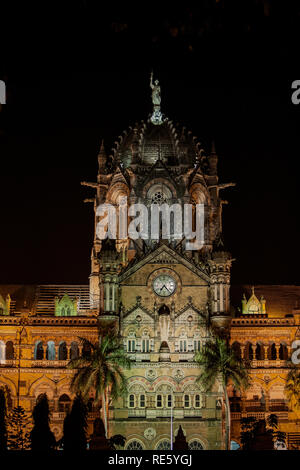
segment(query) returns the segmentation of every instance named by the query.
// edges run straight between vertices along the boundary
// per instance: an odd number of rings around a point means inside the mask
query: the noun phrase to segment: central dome
[[[188,167],[193,167],[201,156],[201,144],[196,142],[196,137],[193,136],[191,132],[187,132],[185,127],[179,128],[178,124],[175,126],[171,120],[165,119],[161,125],[154,125],[149,118],[146,122],[142,121],[124,132],[119,138],[119,142],[115,142],[116,146],[113,150],[115,158],[119,161],[123,168],[134,167],[135,165],[150,166],[154,165],[160,159],[165,165],[170,166],[184,165]]]

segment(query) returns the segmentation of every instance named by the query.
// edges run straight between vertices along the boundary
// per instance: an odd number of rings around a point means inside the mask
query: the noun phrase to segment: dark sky
[[[205,1],[196,8],[155,7],[152,3],[138,10],[127,4],[122,9],[115,5],[110,11],[103,11],[99,2],[82,1],[17,5],[11,4],[5,13],[5,27],[1,31],[0,77],[7,83],[7,102],[0,113],[0,156],[1,160],[0,211],[0,229],[1,283],[86,283],[90,270],[90,253],[93,235],[92,207],[82,201],[93,194],[79,184],[82,180],[96,180],[98,148],[103,137],[108,151],[122,130],[147,116],[151,109],[149,75],[152,68],[161,83],[163,112],[170,118],[185,125],[207,145],[214,139],[219,157],[220,182],[236,182],[236,188],[224,190],[222,197],[230,202],[224,209],[224,232],[226,244],[236,260],[232,272],[232,283],[300,284],[299,209],[300,108],[291,103],[291,83],[298,78],[300,7],[270,1]]]

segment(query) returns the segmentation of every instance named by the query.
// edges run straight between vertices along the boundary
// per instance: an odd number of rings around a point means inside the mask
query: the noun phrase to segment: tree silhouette
[[[227,389],[228,383],[233,383],[236,390],[245,389],[249,386],[249,374],[241,358],[237,355],[235,350],[227,344],[226,339],[216,338],[216,341],[208,341],[205,345],[202,350],[196,353],[195,358],[196,361],[201,368],[201,372],[197,380],[206,391],[211,390],[218,379],[221,381],[225,400],[226,434],[226,450],[230,450],[230,436],[231,422],[230,407]]]
[[[86,450],[87,446],[87,440],[86,436],[87,426],[87,407],[82,398],[81,394],[77,394],[73,402],[71,410],[66,416],[64,421],[63,432],[63,449],[66,451],[82,451]]]
[[[266,419],[257,419],[254,417],[241,418],[241,440],[242,450],[252,451],[253,450],[270,450],[274,449],[274,442],[276,441],[285,444],[286,438],[286,433],[278,430],[278,417],[274,414],[269,414]]]
[[[34,451],[48,451],[53,450],[56,446],[56,441],[54,435],[50,429],[49,423],[50,421],[50,415],[49,404],[48,399],[46,393],[40,395],[34,408],[32,413],[34,424],[33,428],[30,434],[31,444],[31,449]]]
[[[5,389],[2,387],[0,387],[0,452],[2,451],[6,451],[7,449],[7,422],[6,424],[7,414],[6,393]]]
[[[122,369],[126,368],[129,369],[131,365],[131,361],[125,352],[123,345],[113,329],[108,329],[102,331],[98,342],[94,344],[84,338],[80,338],[83,345],[83,349],[82,356],[76,359],[71,360],[68,365],[70,368],[77,369],[71,383],[71,389],[77,392],[81,392],[84,399],[87,399],[92,389],[95,393],[95,404],[102,402],[102,411],[106,437],[108,436],[108,418],[107,420],[109,398],[116,399],[126,394],[127,390],[126,379]]]
[[[18,406],[13,408],[8,417],[8,448],[11,450],[26,450],[30,448],[30,435],[29,431],[30,423],[30,418],[22,406]]]

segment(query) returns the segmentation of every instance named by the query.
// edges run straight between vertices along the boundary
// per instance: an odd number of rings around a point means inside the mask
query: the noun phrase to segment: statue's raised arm
[[[153,82],[153,71],[151,71],[150,78],[150,86],[153,90],[154,87]]]

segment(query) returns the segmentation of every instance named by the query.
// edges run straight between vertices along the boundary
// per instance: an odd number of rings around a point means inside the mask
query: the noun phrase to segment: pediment
[[[179,253],[165,244],[161,244],[158,248],[144,256],[144,258],[138,260],[132,265],[127,268],[121,273],[119,278],[121,282],[129,277],[143,266],[147,264],[181,264],[194,273],[206,282],[210,282],[209,275],[202,269],[189,260],[180,253]]]
[[[136,324],[138,327],[143,324],[144,325],[151,322],[152,324],[154,321],[154,315],[144,307],[142,306],[135,305],[133,308],[124,313],[122,320],[123,325],[126,324]]]

